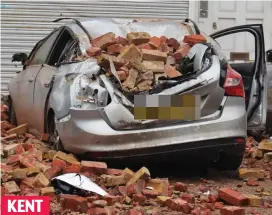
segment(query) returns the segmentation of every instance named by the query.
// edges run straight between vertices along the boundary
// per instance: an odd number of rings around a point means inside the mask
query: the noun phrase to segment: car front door
[[[72,35],[73,33],[69,28],[63,27],[59,35],[55,40],[55,41],[51,47],[48,57],[46,61],[42,66],[37,75],[35,79],[34,96],[33,94],[34,99],[33,106],[33,114],[35,118],[32,123],[33,124],[33,128],[32,132],[36,134],[40,134],[40,133],[45,131],[45,118],[47,109],[45,108],[47,107],[46,103],[52,87],[53,83],[54,75],[58,72],[57,63],[60,63],[62,58],[66,52],[66,51],[72,44],[74,40]],[[59,96],[64,96],[63,94]]]
[[[248,130],[262,130],[265,128],[267,107],[267,89],[268,89],[266,65],[265,58],[265,52],[264,41],[263,26],[260,24],[253,24],[251,25],[247,25],[232,27],[215,33],[210,36],[218,42],[222,49],[228,55],[227,58],[232,68],[238,72],[242,75],[245,89],[246,99],[246,104],[248,119]],[[249,52],[232,52],[228,47],[222,48],[226,44],[226,40],[233,41],[236,36],[241,39],[239,43],[244,44],[245,48]],[[248,47],[246,41],[252,38],[251,47]],[[234,47],[237,46],[241,47],[241,44],[233,44]]]

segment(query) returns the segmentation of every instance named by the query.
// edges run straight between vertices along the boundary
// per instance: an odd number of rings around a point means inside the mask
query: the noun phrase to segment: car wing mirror
[[[27,64],[28,60],[28,55],[25,53],[15,53],[12,57],[12,62],[22,62],[20,63],[24,66]]]
[[[272,63],[272,49],[271,49],[267,51],[266,50],[266,54],[267,62],[268,62]]]

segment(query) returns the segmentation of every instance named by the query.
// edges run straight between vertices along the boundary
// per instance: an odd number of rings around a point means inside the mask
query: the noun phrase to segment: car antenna
[[[186,17],[185,22],[189,23],[189,22],[193,23],[194,27],[196,31],[196,34],[200,34],[200,31],[196,23],[192,20],[188,18],[187,19]]]
[[[92,38],[88,31],[87,30],[81,23],[79,20],[72,18],[60,18],[52,21],[53,22],[58,22],[62,20],[69,19],[73,20],[73,22],[74,20],[76,24],[82,28],[82,29],[87,35],[90,41],[92,40]]]

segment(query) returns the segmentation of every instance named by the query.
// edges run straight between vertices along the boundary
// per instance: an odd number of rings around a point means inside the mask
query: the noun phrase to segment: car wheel
[[[237,170],[240,166],[242,163],[243,159],[243,155],[230,155],[222,154],[220,158],[214,165],[215,168],[219,170]]]
[[[47,129],[49,136],[49,141],[52,145],[52,148],[57,151],[64,151],[64,148],[60,139],[57,129],[55,121],[55,116],[54,114],[50,114],[47,125]]]

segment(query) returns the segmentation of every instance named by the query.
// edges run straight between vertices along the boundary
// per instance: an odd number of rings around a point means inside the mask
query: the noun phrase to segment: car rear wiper
[[[72,18],[60,18],[58,19],[57,19],[51,22],[58,22],[62,20],[69,19],[73,20],[73,22],[74,20],[76,24],[81,28],[82,28],[82,29],[86,34],[91,42],[92,39],[91,36],[87,30],[81,23],[79,20]]]

